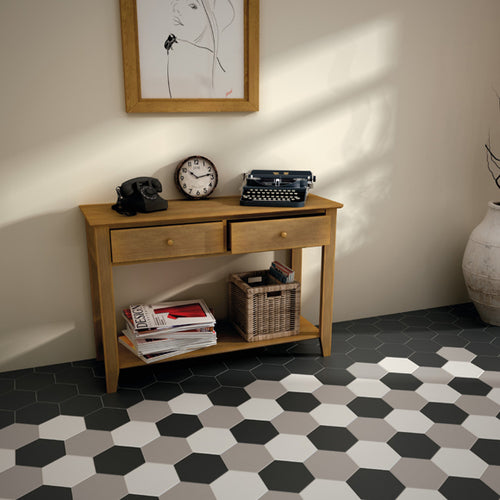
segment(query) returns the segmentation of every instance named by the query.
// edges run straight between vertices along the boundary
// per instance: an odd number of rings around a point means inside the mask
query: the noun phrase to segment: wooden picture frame
[[[226,43],[228,50],[235,50],[230,47],[238,47],[237,56],[231,55],[233,66],[241,70],[233,70],[237,90],[234,94],[230,83],[225,87],[220,86],[214,90],[214,68],[226,72],[216,51],[173,37],[174,43],[169,45],[168,40],[174,35],[169,35],[163,44],[167,31],[155,34],[154,55],[150,57],[145,48],[154,46],[148,41],[152,38],[153,29],[163,18],[160,14],[152,16],[155,8],[174,8],[181,4],[180,0],[120,0],[122,46],[126,111],[133,113],[172,112],[251,112],[259,110],[259,0],[193,0],[182,5],[199,6],[199,13],[207,12],[207,5],[220,5],[225,1],[232,7],[236,27],[232,30],[237,32],[232,42]],[[186,56],[181,64],[176,65],[171,61],[179,61],[183,50],[195,50],[206,60],[210,57],[212,68],[212,76],[210,92],[220,92],[214,97],[202,95],[209,92],[207,78],[201,79],[198,74],[192,77],[194,95],[177,97],[172,90],[175,86],[171,74],[172,68],[181,68],[175,75],[182,75],[185,83],[190,76],[187,69],[200,72],[199,68],[206,68],[208,64],[191,64],[191,53]],[[148,67],[154,68],[155,75],[150,77],[145,73]],[[172,17],[171,21],[185,27],[178,17]],[[176,85],[181,92],[187,92],[186,85]],[[149,9],[149,18],[143,13],[145,8]],[[146,24],[145,19],[152,19],[151,24]],[[166,88],[159,91],[160,83]],[[158,42],[161,35],[161,48]],[[141,10],[138,14],[138,2]],[[236,14],[241,14],[239,21]],[[159,82],[162,77],[166,82]],[[141,69],[141,53],[143,65]]]

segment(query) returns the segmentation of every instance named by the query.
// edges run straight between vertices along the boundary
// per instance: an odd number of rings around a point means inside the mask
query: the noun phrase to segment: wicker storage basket
[[[287,284],[282,283],[265,270],[230,275],[229,302],[230,316],[233,323],[243,338],[250,342],[288,336],[299,334],[300,318],[300,283],[294,282]],[[262,280],[257,284],[251,282],[255,280]]]

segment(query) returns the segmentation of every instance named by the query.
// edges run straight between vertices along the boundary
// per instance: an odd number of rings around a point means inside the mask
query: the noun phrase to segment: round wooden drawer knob
[[[280,235],[282,238],[286,238],[287,236],[287,232],[284,231],[280,233]]]
[[[174,242],[172,239],[168,239],[167,241],[167,245],[170,246],[171,246],[175,243]]]

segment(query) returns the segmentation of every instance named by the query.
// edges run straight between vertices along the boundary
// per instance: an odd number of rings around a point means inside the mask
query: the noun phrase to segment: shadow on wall
[[[40,366],[40,360],[59,358],[61,362],[89,358],[95,355],[92,337],[89,333],[90,296],[83,220],[78,207],[64,212],[51,213],[21,221],[0,229],[0,246],[1,250],[0,271],[2,282],[0,341],[0,371],[16,369],[20,366]],[[53,345],[57,350],[57,354],[52,353]]]

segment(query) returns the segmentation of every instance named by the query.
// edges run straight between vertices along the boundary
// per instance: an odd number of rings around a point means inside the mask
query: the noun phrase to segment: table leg
[[[116,392],[118,384],[119,372],[119,363],[113,285],[109,231],[108,228],[97,227],[93,229],[93,236],[91,239],[93,243],[91,251],[94,255],[96,264],[94,272],[92,290],[95,322],[99,325],[100,331],[96,333],[96,338],[101,337],[105,365],[106,381],[106,387],[108,393]]]
[[[335,241],[336,229],[336,209],[331,209],[326,212],[331,218],[330,239],[330,243],[322,247],[321,278],[320,315],[320,339],[322,352],[323,356],[330,356],[332,344],[333,296],[334,272]]]

